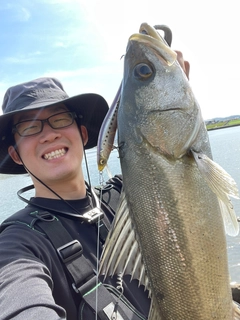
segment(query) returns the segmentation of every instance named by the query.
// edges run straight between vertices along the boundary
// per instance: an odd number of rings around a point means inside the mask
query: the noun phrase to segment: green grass
[[[215,123],[207,124],[207,130],[211,130],[223,128],[234,126],[236,126],[240,125],[240,119],[235,119],[237,120],[232,120],[220,121]]]

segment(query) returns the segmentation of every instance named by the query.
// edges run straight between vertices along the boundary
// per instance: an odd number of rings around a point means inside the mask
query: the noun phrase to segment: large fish
[[[148,289],[151,299],[151,304],[148,320],[207,320],[240,319],[239,309],[232,300],[228,267],[225,231],[232,235],[238,234],[238,223],[229,196],[238,196],[236,184],[225,171],[211,160],[212,156],[208,136],[200,109],[185,75],[177,61],[175,53],[171,50],[157,32],[147,24],[143,24],[140,29],[140,33],[132,35],[129,39],[125,57],[121,96],[117,115],[118,143],[124,189],[119,207],[103,253],[100,269],[100,273],[107,275],[120,274],[130,274]]]

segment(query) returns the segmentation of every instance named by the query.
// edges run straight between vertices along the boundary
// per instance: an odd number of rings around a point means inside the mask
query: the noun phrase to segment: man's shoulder
[[[35,216],[37,213],[36,209],[29,205],[16,212],[3,221],[0,226],[0,232],[4,230],[7,226],[12,225],[22,225],[26,224],[27,226],[31,226],[32,221],[37,218],[35,218]]]

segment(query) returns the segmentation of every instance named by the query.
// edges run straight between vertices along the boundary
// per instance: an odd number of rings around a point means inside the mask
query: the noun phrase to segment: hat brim
[[[97,145],[97,141],[102,122],[108,111],[108,105],[104,98],[97,94],[89,93],[87,94],[83,94],[72,97],[59,101],[52,101],[51,104],[46,105],[41,104],[32,106],[19,110],[8,113],[0,116],[0,173],[7,174],[22,174],[26,173],[24,167],[15,163],[11,158],[8,153],[8,148],[12,143],[12,124],[13,116],[28,110],[32,110],[42,108],[46,108],[60,103],[64,103],[68,108],[69,110],[74,111],[77,115],[81,115],[81,124],[87,128],[88,134],[88,141],[86,145],[85,144],[85,149],[89,149],[94,147]]]

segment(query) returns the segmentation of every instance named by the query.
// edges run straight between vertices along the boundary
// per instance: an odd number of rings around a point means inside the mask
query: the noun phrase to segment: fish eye
[[[139,63],[141,64],[136,65],[134,69],[134,74],[135,78],[139,79],[140,80],[145,80],[149,78],[153,74],[153,70],[152,69],[148,64],[144,63]]]

